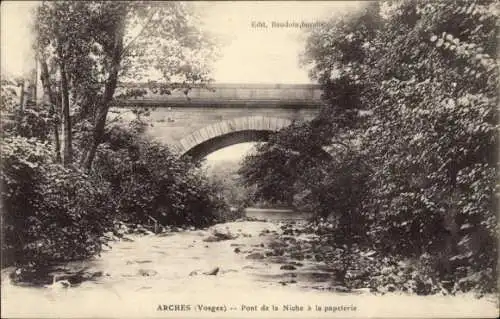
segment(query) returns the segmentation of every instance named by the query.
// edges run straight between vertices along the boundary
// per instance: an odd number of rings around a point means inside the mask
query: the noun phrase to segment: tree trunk
[[[38,99],[37,95],[38,73],[38,68],[37,61],[35,58],[35,68],[33,72],[32,81],[33,81],[32,86],[32,98],[35,104],[36,104]]]
[[[115,92],[118,80],[118,75],[122,58],[123,46],[123,26],[119,26],[115,38],[115,42],[111,62],[110,72],[106,82],[103,95],[101,101],[98,106],[97,113],[95,119],[93,134],[91,144],[89,148],[82,159],[82,165],[86,171],[90,171],[99,145],[102,141],[105,129],[106,120],[109,108]]]
[[[42,84],[44,91],[44,99],[47,100],[47,97],[54,117],[53,125],[54,133],[55,153],[56,161],[61,162],[60,146],[59,131],[59,127],[58,114],[56,106],[57,105],[56,98],[51,88],[50,84],[50,80],[48,68],[47,64],[45,60],[40,60],[41,68],[41,78]]]
[[[24,111],[24,107],[25,91],[25,82],[26,81],[22,80],[20,86],[20,104],[20,111],[22,112]]]
[[[61,70],[61,90],[62,100],[64,131],[64,142],[63,163],[65,166],[71,164],[73,160],[72,137],[72,129],[70,113],[69,98],[69,92],[65,62],[63,61],[60,66]]]

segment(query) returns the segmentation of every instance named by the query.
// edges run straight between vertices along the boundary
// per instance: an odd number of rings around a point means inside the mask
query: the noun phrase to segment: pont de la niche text
[[[285,311],[305,311],[305,307],[301,305],[281,305],[281,308],[277,305],[260,305],[262,306],[254,305],[241,305],[240,308],[241,311],[247,311],[245,312],[254,311],[276,311],[280,310]],[[311,306],[308,307],[311,308]]]

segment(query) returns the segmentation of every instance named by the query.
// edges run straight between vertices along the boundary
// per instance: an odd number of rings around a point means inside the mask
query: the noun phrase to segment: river
[[[451,296],[429,296],[423,297],[403,294],[375,295],[368,293],[334,293],[324,290],[336,284],[330,278],[326,265],[322,262],[303,260],[299,263],[287,257],[269,256],[266,253],[282,230],[281,225],[286,222],[300,225],[304,216],[289,211],[249,209],[247,215],[268,221],[243,221],[220,224],[205,230],[188,230],[159,235],[128,235],[128,240],[115,241],[100,256],[88,261],[68,263],[65,267],[66,271],[82,268],[102,275],[69,288],[43,287],[23,287],[12,284],[7,274],[11,269],[2,269],[2,317],[200,317],[318,317],[417,316],[428,314],[439,317],[476,316],[481,313],[483,317],[499,312],[492,297],[477,299],[469,295]],[[215,241],[207,240],[216,233],[234,234],[234,239]],[[295,239],[307,242],[307,236]],[[290,268],[283,269],[284,264]]]

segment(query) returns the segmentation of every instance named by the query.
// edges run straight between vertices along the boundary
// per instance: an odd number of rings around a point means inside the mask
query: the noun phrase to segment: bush
[[[43,140],[47,140],[51,131],[55,119],[47,107],[32,105],[22,111],[15,109],[12,113],[12,117],[10,121],[3,118],[3,130],[7,135],[20,136],[28,138],[37,138]]]
[[[53,163],[51,153],[46,145],[33,138],[7,137],[1,143],[2,150],[1,156],[2,212],[2,233],[4,237],[2,241],[3,263],[30,269],[36,269],[52,265],[58,262],[85,258],[100,252],[103,233],[110,229],[112,217],[107,208],[107,188],[105,183],[97,182],[78,170],[65,168],[58,164]]]
[[[192,164],[181,160],[165,146],[142,137],[132,130],[115,125],[108,133],[94,164],[94,173],[102,177],[110,183],[113,195],[111,199],[114,203],[117,216],[124,221],[139,223],[149,223],[151,217],[155,219],[162,225],[192,225],[200,227],[214,223],[217,213],[228,208],[218,195],[217,188],[207,180],[199,168]]]

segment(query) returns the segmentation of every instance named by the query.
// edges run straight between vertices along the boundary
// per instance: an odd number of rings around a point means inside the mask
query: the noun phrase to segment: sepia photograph
[[[1,3],[0,198],[1,268],[1,318],[496,318],[500,316],[498,287],[499,130],[498,115],[500,2],[490,0],[265,1],[5,1]]]

